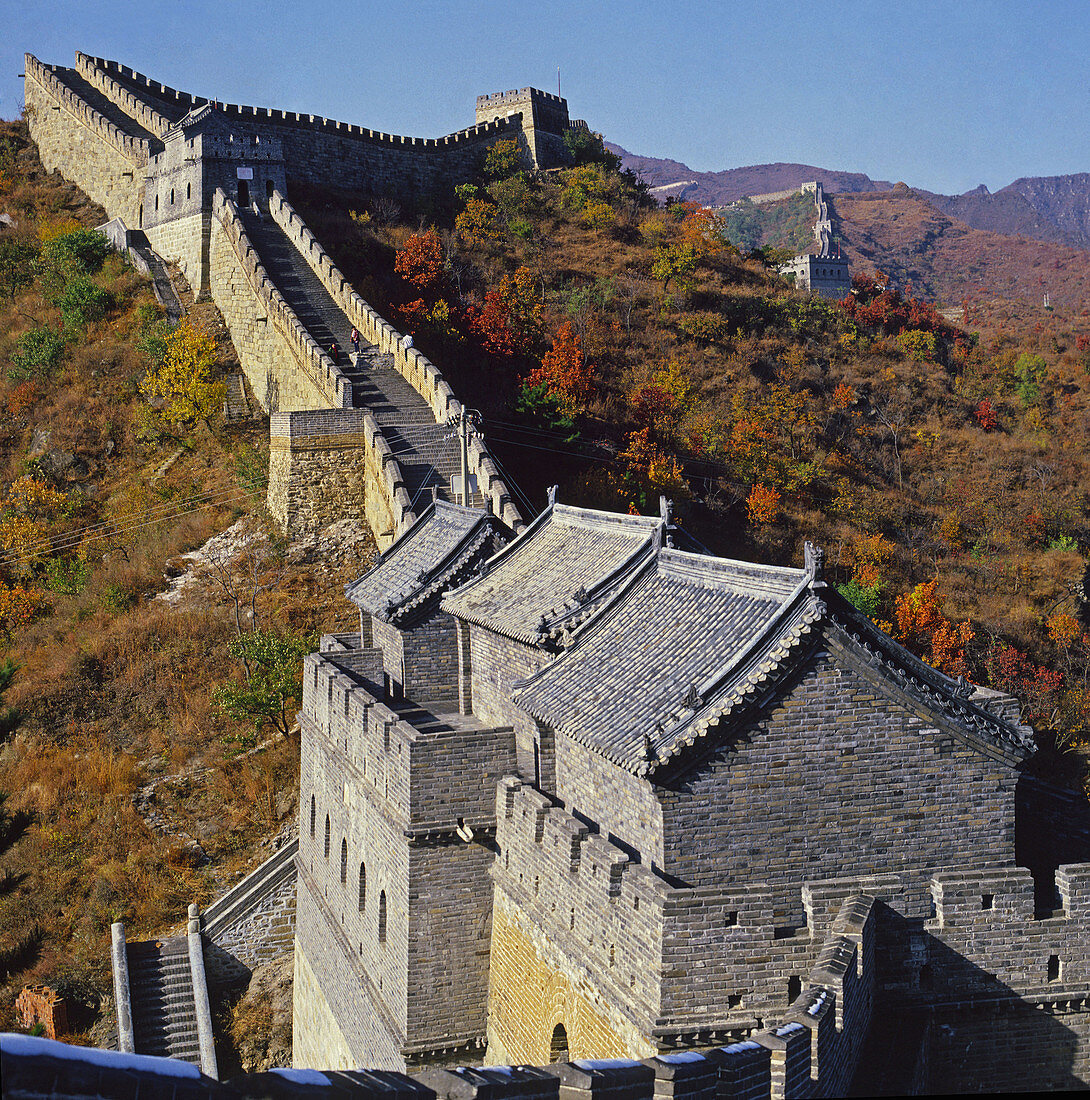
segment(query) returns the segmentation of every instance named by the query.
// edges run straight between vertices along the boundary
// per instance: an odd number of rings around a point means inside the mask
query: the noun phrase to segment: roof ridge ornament
[[[702,705],[703,701],[701,696],[697,689],[695,683],[690,683],[689,688],[682,701],[683,706],[691,710],[696,711]]]
[[[804,565],[812,586],[825,586],[823,577],[825,553],[822,548],[807,540],[804,544]]]
[[[554,484],[547,489],[547,499],[549,507],[555,506],[557,502],[558,485]]]

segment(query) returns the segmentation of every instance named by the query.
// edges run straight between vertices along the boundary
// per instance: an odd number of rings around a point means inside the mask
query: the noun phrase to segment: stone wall
[[[350,516],[366,518],[382,551],[415,520],[399,465],[373,416],[365,409],[328,409],[309,412],[274,413],[270,418],[270,449],[267,505],[272,516],[289,536],[298,536]]]
[[[851,651],[829,636],[826,649],[811,654],[788,689],[780,692],[752,722],[697,769],[673,779],[658,778],[664,833],[663,870],[694,886],[730,881],[764,881],[774,887],[777,925],[803,925],[798,886],[803,881],[847,875],[860,876],[914,868],[918,879],[904,902],[906,915],[924,918],[929,910],[928,877],[945,867],[1013,864],[1017,769],[998,752],[974,747],[934,727],[888,676],[852,664]]]
[[[130,226],[139,226],[145,168],[148,157],[148,143],[124,133],[63,84],[53,71],[28,53],[25,57],[25,100],[30,134],[37,145],[43,166],[48,170],[56,170],[78,186],[93,200],[105,208],[109,217],[120,217]]]
[[[177,263],[196,297],[209,289],[208,249],[211,227],[211,214],[196,212],[186,217],[147,228],[144,232],[153,250],[164,259]],[[221,280],[221,287],[224,281],[234,292],[229,296],[237,302],[237,296],[241,289],[236,281],[232,286],[230,276],[225,275]],[[236,318],[236,329],[240,325]]]
[[[294,951],[296,884],[295,859],[298,842],[288,842],[205,910],[201,918],[206,968],[211,982],[225,984],[248,979],[253,969],[264,962]]]
[[[218,189],[213,202],[210,244],[210,283],[212,295],[222,312],[238,356],[255,397],[266,411],[352,407],[351,383],[311,337],[269,277],[246,234],[234,202]]]
[[[387,322],[363,299],[356,293],[300,217],[278,191],[269,202],[270,214],[302,255],[336,303],[359,331],[364,340],[391,355],[394,367],[414,388],[429,405],[437,423],[448,423],[452,417],[461,415],[463,408],[439,370],[418,349],[405,347],[402,334]],[[524,528],[522,518],[512,502],[506,486],[482,439],[474,434],[469,443],[469,472],[477,477],[479,489],[490,502],[491,510],[517,532]]]
[[[305,167],[305,179],[331,186],[420,198],[443,192],[475,175],[488,148],[497,140],[521,135],[521,116],[494,120],[434,140],[387,134],[314,115],[219,102],[217,106],[233,127],[280,141],[286,162]],[[154,110],[155,100],[170,105],[177,114],[208,103],[207,99],[171,88],[117,63],[99,58],[87,59],[118,87],[128,91]]]

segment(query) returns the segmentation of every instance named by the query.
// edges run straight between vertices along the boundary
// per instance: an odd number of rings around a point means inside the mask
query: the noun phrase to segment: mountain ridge
[[[1020,235],[1040,241],[1090,250],[1090,172],[1053,176],[1022,176],[995,193],[982,184],[961,194],[947,195],[913,187],[913,191],[927,200],[936,210],[973,228],[1008,235]],[[895,184],[858,173],[788,162],[743,166],[712,172],[697,172],[680,161],[631,153],[616,144],[606,146],[621,158],[622,167],[639,173],[660,200],[670,196],[711,206],[724,206],[745,196],[783,190],[819,179],[830,194],[854,194],[892,191]]]

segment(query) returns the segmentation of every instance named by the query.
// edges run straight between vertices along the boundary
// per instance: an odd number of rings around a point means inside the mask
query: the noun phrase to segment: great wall
[[[448,425],[465,411],[440,372],[354,292],[287,200],[294,165],[331,184],[426,191],[465,178],[490,141],[515,136],[531,165],[555,163],[568,125],[565,101],[530,88],[477,99],[477,126],[435,141],[399,138],[309,116],[213,103],[163,86],[117,64],[79,54],[72,70],[26,60],[28,119],[43,158],[107,208],[121,243],[139,232],[221,308],[255,399],[270,413],[269,511],[290,534],[351,514],[366,517],[386,553],[347,593],[360,611],[360,632],[326,636],[304,665],[299,835],[159,950],[155,967],[173,973],[180,1062],[147,1057],[134,1027],[167,977],[128,985],[142,948],[113,939],[121,1054],[3,1036],[5,1086],[28,1096],[108,1096],[168,1078],[175,1096],[784,1097],[1084,1088],[1090,1077],[1090,825],[1085,805],[1031,777],[1032,740],[1014,699],[945,678],[893,643],[824,583],[821,553],[807,546],[805,570],[772,568],[681,550],[666,506],[661,517],[616,516],[556,503],[525,527],[480,436],[470,443],[479,496],[453,504],[457,460]],[[228,983],[288,951],[295,954],[295,1071],[216,1082],[203,985]],[[322,349],[355,325],[368,345],[347,365],[334,364]],[[819,231],[829,212],[815,187]]]
[[[77,53],[75,68],[44,65],[29,54],[25,60],[27,117],[44,164],[80,185],[112,217],[111,238],[124,244],[142,234],[158,257],[177,263],[196,294],[209,293],[223,314],[254,398],[270,416],[269,511],[292,536],[352,514],[366,517],[382,548],[409,525],[433,491],[444,500],[461,493],[459,456],[453,428],[463,408],[439,370],[355,293],[285,198],[287,164],[305,164],[309,180],[419,196],[473,175],[487,146],[501,137],[517,137],[529,157],[547,156],[561,137],[544,129],[567,125],[566,112],[542,93],[493,97],[478,108],[483,120],[470,129],[435,140],[403,138],[311,116],[217,103],[171,89],[115,63]],[[470,479],[495,513],[517,528],[523,523],[482,437],[474,433],[468,447]],[[361,333],[362,351],[335,365],[327,352],[333,338],[344,349],[353,326]],[[513,106],[539,110],[545,114],[538,126],[522,126]]]

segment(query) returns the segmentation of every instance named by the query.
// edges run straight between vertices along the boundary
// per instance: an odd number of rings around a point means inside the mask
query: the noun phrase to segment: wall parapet
[[[149,144],[147,140],[126,133],[102,115],[73,90],[66,85],[53,68],[44,64],[31,54],[27,53],[24,58],[25,78],[33,80],[52,98],[62,105],[59,109],[65,109],[118,151],[136,167],[142,167],[147,163],[149,155]]]
[[[278,329],[289,341],[297,353],[301,365],[313,382],[334,408],[350,408],[352,404],[352,383],[339,369],[308,332],[269,276],[246,232],[236,205],[221,188],[217,188],[213,200],[213,215],[223,227],[256,297],[265,304]]]
[[[472,144],[482,137],[492,137],[507,129],[519,129],[519,120],[502,119],[479,124],[436,138],[421,138],[385,133],[317,115],[214,101],[215,108],[229,118],[255,123],[266,123],[303,128],[328,135],[351,138],[396,149],[424,152],[443,152],[462,145]],[[115,61],[87,55],[88,61],[107,74],[113,72],[137,86],[144,85],[151,94],[163,100],[176,102],[187,111],[211,102],[208,98],[187,93],[163,84]]]
[[[329,294],[367,341],[392,357],[396,369],[428,404],[437,423],[443,424],[462,414],[463,406],[442,374],[429,359],[416,349],[405,347],[403,334],[391,325],[356,292],[300,216],[280,192],[275,190],[269,204],[270,214],[306,260]],[[473,435],[469,444],[470,473],[477,477],[479,488],[491,503],[492,511],[517,532],[525,526],[494,461],[480,436]]]
[[[75,56],[77,72],[90,84],[101,92],[117,106],[131,117],[135,119],[148,131],[160,137],[169,129],[172,124],[170,119],[158,112],[109,75],[108,71],[96,63],[96,59],[77,51]]]

